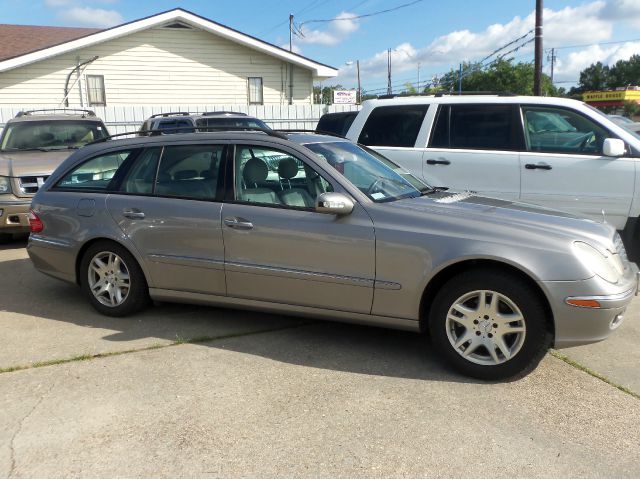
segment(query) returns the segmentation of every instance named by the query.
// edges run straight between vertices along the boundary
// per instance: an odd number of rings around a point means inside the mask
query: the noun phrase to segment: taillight
[[[30,210],[28,217],[30,228],[30,232],[33,233],[39,233],[43,231],[44,229],[44,224],[41,220],[36,214],[33,210]]]

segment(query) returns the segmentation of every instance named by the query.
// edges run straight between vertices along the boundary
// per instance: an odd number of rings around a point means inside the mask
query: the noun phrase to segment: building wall
[[[70,106],[81,106],[81,95],[87,107],[85,75],[104,75],[107,105],[144,104],[150,105],[185,104],[248,104],[247,77],[263,77],[264,104],[288,104],[289,64],[280,60],[201,30],[190,29],[154,28],[1,73],[0,74],[0,104],[41,104],[58,105],[62,102],[66,77],[76,64],[98,55],[98,59],[87,67],[80,82],[76,83],[69,96]],[[294,104],[311,104],[313,79],[311,70],[294,67]],[[74,73],[70,85],[77,79]]]

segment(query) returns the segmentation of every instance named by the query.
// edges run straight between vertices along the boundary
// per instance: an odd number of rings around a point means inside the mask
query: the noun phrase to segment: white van
[[[582,102],[562,98],[490,95],[442,96],[408,97],[366,101],[346,134],[349,139],[373,148],[432,185],[447,187],[454,191],[472,190],[482,195],[533,203],[602,221],[603,217],[620,231],[632,258],[640,257],[640,228],[637,224],[640,213],[640,137],[616,124],[604,114]]]

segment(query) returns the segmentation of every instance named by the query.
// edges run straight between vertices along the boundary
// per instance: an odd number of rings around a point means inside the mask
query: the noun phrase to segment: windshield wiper
[[[449,187],[428,187],[419,190],[421,194],[421,196],[424,196],[440,192],[449,190]]]

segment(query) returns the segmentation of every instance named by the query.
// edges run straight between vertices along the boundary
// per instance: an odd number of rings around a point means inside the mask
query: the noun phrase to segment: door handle
[[[229,227],[236,229],[249,230],[253,228],[253,224],[250,222],[242,218],[229,217],[224,219],[224,224]]]
[[[450,165],[451,162],[450,161],[443,158],[439,158],[437,159],[427,159],[426,163],[430,165],[439,165],[437,164],[446,165]]]
[[[146,217],[145,216],[144,212],[140,211],[139,209],[133,208],[131,209],[124,209],[122,213],[124,217],[131,219],[143,219]]]
[[[552,166],[547,164],[541,163],[537,164],[525,164],[525,168],[531,170],[536,169],[551,170]]]

